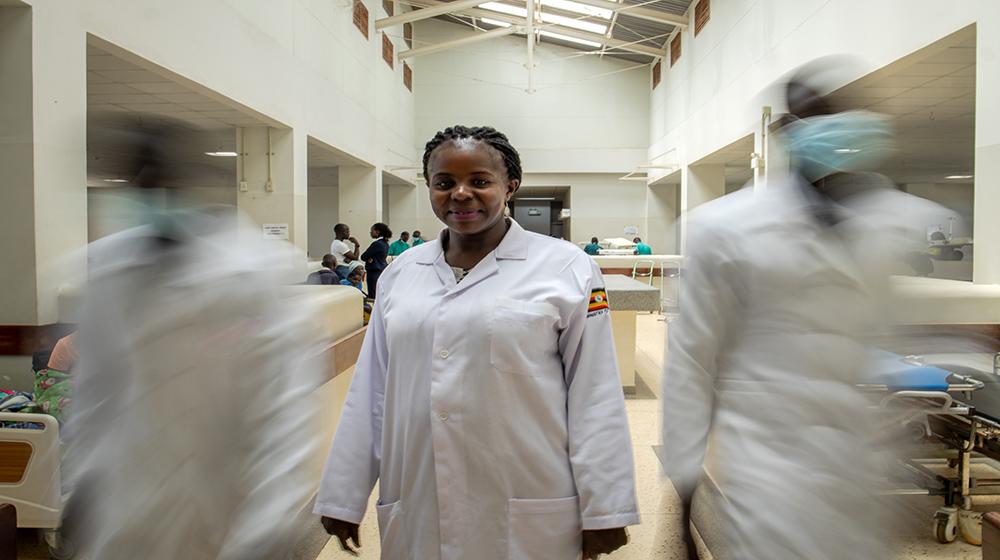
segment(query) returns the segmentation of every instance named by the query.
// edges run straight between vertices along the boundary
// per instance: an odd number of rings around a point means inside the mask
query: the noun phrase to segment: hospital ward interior
[[[0,0],[0,560],[332,560],[350,558],[398,560],[861,560],[1000,560],[1000,246],[1000,90],[1000,1],[981,0]]]

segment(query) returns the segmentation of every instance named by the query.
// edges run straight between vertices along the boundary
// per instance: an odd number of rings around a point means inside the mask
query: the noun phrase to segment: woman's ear
[[[518,189],[520,184],[520,183],[517,179],[508,181],[507,186],[507,190],[506,199],[509,200]]]

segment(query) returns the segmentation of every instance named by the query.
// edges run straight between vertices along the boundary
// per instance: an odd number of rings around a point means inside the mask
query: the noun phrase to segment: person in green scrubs
[[[388,251],[388,256],[397,256],[401,254],[406,250],[410,248],[408,241],[409,239],[409,233],[405,231],[400,234],[400,239],[390,244]]]
[[[413,233],[412,247],[415,247],[424,243],[426,241],[422,238],[420,230],[415,230]]]
[[[637,237],[632,240],[636,245],[635,255],[652,255],[652,250],[650,246],[643,243],[639,237]]]
[[[598,242],[598,237],[592,237],[591,242],[583,250],[589,255],[595,256],[598,255],[601,248]]]

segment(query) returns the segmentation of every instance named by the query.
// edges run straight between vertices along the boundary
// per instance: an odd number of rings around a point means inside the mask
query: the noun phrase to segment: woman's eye
[[[435,183],[435,187],[439,189],[443,189],[443,190],[451,188],[451,183],[447,181],[440,181]]]
[[[483,179],[474,179],[472,182],[473,185],[478,187],[487,185],[490,181]]]

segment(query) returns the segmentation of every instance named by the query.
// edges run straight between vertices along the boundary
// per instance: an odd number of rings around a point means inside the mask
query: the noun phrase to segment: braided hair
[[[502,133],[491,127],[484,126],[476,127],[469,127],[461,125],[455,125],[437,133],[425,146],[425,151],[423,157],[423,170],[424,176],[429,182],[428,165],[430,157],[434,150],[446,142],[467,138],[471,138],[487,144],[500,153],[507,171],[508,180],[516,180],[520,182],[522,178],[522,171],[520,157],[517,151],[510,143],[507,137]]]

